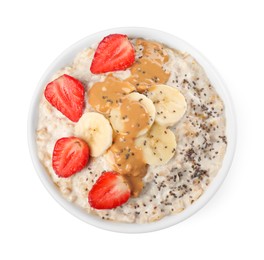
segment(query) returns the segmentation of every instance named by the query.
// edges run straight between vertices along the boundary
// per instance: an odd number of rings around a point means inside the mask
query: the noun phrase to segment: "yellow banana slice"
[[[112,144],[113,135],[113,131],[109,122],[103,115],[96,112],[88,112],[84,113],[78,122],[75,127],[75,135],[81,138],[87,142],[90,148],[91,152],[91,156],[97,157],[103,154]]]
[[[155,85],[148,90],[146,94],[148,98],[150,98],[155,106],[156,112],[155,122],[163,126],[171,126],[175,124],[182,118],[185,113],[187,108],[187,104],[185,99],[181,92],[175,88],[171,87],[167,85]]]
[[[145,162],[150,165],[161,165],[165,164],[174,156],[176,149],[177,145],[175,136],[173,132],[165,127],[157,124],[154,124],[148,133],[140,137],[135,140],[135,145],[142,150]]]
[[[110,113],[110,121],[113,128],[117,133],[125,134],[129,134],[135,137],[145,134],[150,128],[154,122],[156,111],[152,101],[144,95],[134,92],[129,94],[122,99],[122,103],[117,107],[112,109]]]

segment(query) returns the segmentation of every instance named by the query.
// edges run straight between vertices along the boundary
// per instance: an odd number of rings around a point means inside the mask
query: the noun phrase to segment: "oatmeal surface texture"
[[[156,81],[155,76],[152,82],[144,82],[148,84],[163,83],[179,90],[185,97],[187,104],[187,110],[184,116],[177,124],[170,128],[176,136],[177,146],[175,154],[171,160],[165,165],[157,166],[149,166],[143,178],[143,189],[138,197],[129,199],[127,203],[117,208],[109,210],[98,210],[91,208],[88,202],[88,193],[91,188],[103,171],[112,171],[112,167],[104,156],[92,158],[86,167],[78,173],[68,178],[59,178],[55,173],[52,167],[52,155],[54,146],[57,140],[63,137],[74,136],[74,124],[48,102],[43,95],[40,101],[39,110],[39,118],[37,132],[37,139],[38,155],[47,172],[63,196],[69,201],[75,203],[89,213],[97,215],[103,219],[124,222],[144,223],[156,221],[168,215],[179,213],[197,200],[205,191],[221,167],[227,144],[225,133],[226,128],[224,105],[222,101],[208,79],[203,69],[192,56],[162,45],[163,52],[167,54],[161,62],[162,71],[158,71],[162,82]],[[67,74],[80,80],[85,88],[85,112],[95,111],[88,102],[87,92],[95,83],[104,81],[110,73],[95,75],[90,72],[90,66],[97,45],[79,52],[72,64],[60,70],[50,79],[51,81],[62,75]],[[136,65],[128,70],[111,73],[112,77],[129,82],[137,86],[139,85],[131,70],[136,69]],[[132,39],[136,52],[136,62],[143,58],[144,47],[149,42],[145,40]],[[155,65],[150,64],[155,71]]]

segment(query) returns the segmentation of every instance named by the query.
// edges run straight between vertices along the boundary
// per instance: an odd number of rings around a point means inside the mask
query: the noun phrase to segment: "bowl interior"
[[[182,40],[174,36],[164,32],[147,28],[141,28],[130,27],[126,28],[116,28],[96,33],[81,40],[64,51],[48,68],[42,77],[35,91],[30,108],[28,120],[28,141],[31,157],[35,168],[43,184],[56,201],[68,211],[75,216],[84,221],[100,228],[112,231],[128,233],[140,233],[153,231],[162,229],[178,223],[192,215],[206,204],[220,186],[226,176],[231,165],[235,149],[236,139],[236,132],[235,117],[231,99],[227,90],[223,82],[211,64],[194,48]],[[46,172],[39,160],[37,154],[36,137],[36,133],[38,118],[38,108],[41,95],[45,86],[55,72],[63,67],[71,64],[76,54],[80,51],[99,41],[105,36],[112,33],[120,33],[127,34],[130,38],[141,37],[147,39],[155,40],[163,43],[172,48],[187,52],[193,56],[204,69],[210,81],[224,102],[225,106],[226,120],[227,124],[226,129],[226,133],[228,140],[228,145],[221,169],[208,188],[200,198],[190,206],[182,212],[176,215],[168,216],[156,222],[145,224],[132,224],[112,222],[103,220],[95,216],[88,214],[79,207],[63,198]]]

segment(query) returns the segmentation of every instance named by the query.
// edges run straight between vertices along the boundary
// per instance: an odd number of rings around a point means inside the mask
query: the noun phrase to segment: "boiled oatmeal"
[[[172,214],[180,213],[197,200],[205,191],[220,170],[227,146],[225,110],[223,102],[210,82],[203,69],[192,56],[166,46],[160,43],[145,39],[131,39],[117,34],[108,36],[101,42],[78,53],[70,65],[58,71],[50,80],[40,101],[37,134],[38,155],[47,172],[65,199],[80,206],[89,214],[93,214],[105,220],[134,223],[146,223],[155,221]],[[113,50],[112,44],[117,52],[112,59],[111,68],[107,61],[102,62],[102,52]]]

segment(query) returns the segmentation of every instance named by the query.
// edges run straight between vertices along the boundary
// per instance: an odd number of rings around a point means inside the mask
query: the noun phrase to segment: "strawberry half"
[[[67,137],[57,140],[53,151],[52,162],[52,166],[56,174],[60,177],[67,178],[83,169],[85,167],[89,160],[90,151],[88,146],[86,142],[79,138],[75,137]]]
[[[49,83],[46,87],[44,94],[47,100],[63,114],[73,122],[78,122],[82,114],[83,107],[84,103],[84,87],[80,81],[66,74],[65,74],[60,77]]]
[[[104,172],[98,179],[90,191],[88,195],[88,199],[89,203],[93,208],[98,209],[110,209],[115,208],[125,203],[130,197],[130,189],[128,185],[124,180],[121,175],[115,172]]]
[[[90,69],[92,73],[96,74],[108,72],[112,71],[125,70],[133,64],[135,60],[135,51],[131,43],[126,35],[120,34],[111,34],[104,38],[99,44],[96,50]]]

